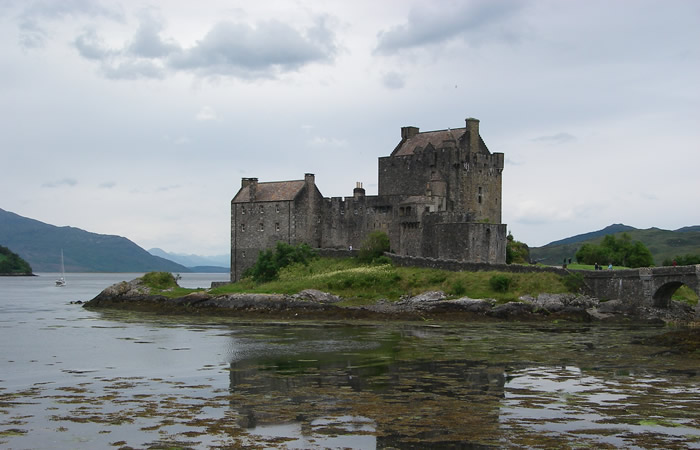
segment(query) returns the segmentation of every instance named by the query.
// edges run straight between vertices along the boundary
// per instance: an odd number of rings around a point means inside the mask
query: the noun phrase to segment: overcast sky
[[[145,248],[159,247],[170,252],[216,255],[229,252],[230,201],[240,187],[241,177],[257,177],[262,181],[301,179],[306,172],[314,173],[323,196],[350,196],[357,180],[363,182],[369,196],[377,192],[377,157],[388,155],[400,140],[400,127],[412,125],[424,131],[463,127],[466,116],[480,119],[481,135],[492,152],[505,152],[506,164],[503,174],[503,219],[515,238],[534,246],[618,223],[644,228],[674,229],[700,223],[700,1],[495,0],[436,1],[387,0],[349,1],[123,0],[1,0],[0,5],[0,208],[51,224],[125,236]]]

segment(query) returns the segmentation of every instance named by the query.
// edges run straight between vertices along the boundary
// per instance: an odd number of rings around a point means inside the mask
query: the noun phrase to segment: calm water
[[[678,356],[664,349],[638,345],[639,339],[665,331],[659,327],[492,323],[418,323],[237,321],[233,319],[172,317],[108,311],[92,312],[69,302],[88,300],[114,282],[132,279],[139,274],[68,274],[68,287],[54,288],[55,273],[31,278],[0,278],[0,448],[142,448],[157,447],[226,448],[248,446],[263,448],[558,448],[700,448],[700,354]],[[212,280],[222,280],[222,274],[183,274],[182,287],[208,286]]]

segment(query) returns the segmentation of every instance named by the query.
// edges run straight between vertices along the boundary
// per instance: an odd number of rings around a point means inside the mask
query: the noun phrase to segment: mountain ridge
[[[10,248],[30,264],[35,272],[60,272],[60,251],[64,251],[66,272],[145,272],[152,271],[191,272],[188,268],[167,259],[152,255],[133,242],[123,236],[99,234],[68,226],[56,226],[22,216],[0,208],[0,244]]]
[[[662,265],[663,261],[680,255],[693,254],[700,254],[700,226],[696,225],[683,227],[676,230],[666,230],[655,227],[640,229],[622,224],[612,224],[600,230],[577,235],[551,242],[543,246],[530,248],[530,257],[532,262],[539,262],[544,264],[555,265],[562,264],[564,259],[575,259],[575,253],[582,244],[586,243],[599,244],[606,234],[618,235],[626,232],[632,240],[641,242],[646,245],[652,254],[656,265]]]

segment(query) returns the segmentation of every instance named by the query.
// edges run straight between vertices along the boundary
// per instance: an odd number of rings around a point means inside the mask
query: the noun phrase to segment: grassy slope
[[[441,290],[452,297],[491,298],[504,302],[514,300],[525,294],[535,295],[542,292],[561,293],[567,291],[560,277],[552,273],[522,274],[491,272],[451,272],[431,269],[396,267],[390,265],[368,266],[359,264],[355,259],[344,259],[322,258],[311,262],[308,266],[297,265],[283,269],[279,280],[259,285],[247,280],[212,290],[213,294],[240,292],[293,294],[305,289],[316,289],[332,293],[347,299],[345,304],[364,304],[371,303],[379,299],[397,300],[404,295],[413,295],[432,290]],[[511,279],[511,285],[507,292],[498,292],[491,287],[489,281],[495,274],[501,274]]]
[[[671,231],[653,228],[645,230],[633,230],[625,232],[635,241],[640,241],[648,247],[652,254],[656,265],[660,266],[664,259],[686,254],[700,254],[700,231]],[[593,239],[577,242],[552,245],[530,249],[531,259],[548,265],[560,265],[565,257],[574,259],[576,252],[584,242],[598,244],[602,241],[603,235]],[[621,232],[614,235],[619,238]]]
[[[279,280],[267,283],[257,284],[249,279],[209,290],[212,295],[235,293],[271,293],[294,294],[306,289],[315,289],[337,295],[345,299],[341,305],[359,305],[370,304],[380,299],[395,301],[406,295],[416,295],[427,291],[440,290],[446,293],[450,298],[467,297],[478,299],[494,299],[501,303],[518,300],[523,295],[537,296],[542,293],[566,293],[567,289],[561,277],[552,273],[530,273],[522,274],[499,272],[456,272],[408,267],[395,267],[391,265],[362,265],[353,258],[321,258],[313,261],[307,266],[297,265],[283,269]],[[149,283],[154,292],[170,297],[184,296],[197,290],[169,286],[167,291],[159,291],[164,287],[159,284]],[[694,305],[698,300],[697,296],[688,286],[682,286],[673,298]],[[494,275],[502,275],[512,280],[509,288],[505,293],[492,289],[490,281]],[[572,269],[593,270],[593,266],[571,265]]]

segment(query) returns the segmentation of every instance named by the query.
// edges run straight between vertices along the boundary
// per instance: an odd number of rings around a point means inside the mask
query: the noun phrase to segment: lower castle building
[[[378,196],[366,196],[361,183],[357,183],[352,196],[324,198],[316,185],[314,174],[307,174],[300,180],[269,182],[259,182],[257,178],[243,178],[241,188],[231,201],[231,282],[240,279],[244,271],[255,263],[260,251],[275,246],[279,240],[291,244],[306,243],[315,248],[358,249],[370,231],[381,230],[389,236],[392,251],[397,254],[497,264],[505,263],[506,247],[506,225],[501,223],[503,153],[491,153],[479,134],[479,121],[469,117],[464,128],[422,132],[416,127],[402,127],[400,142],[389,156],[379,158]]]

